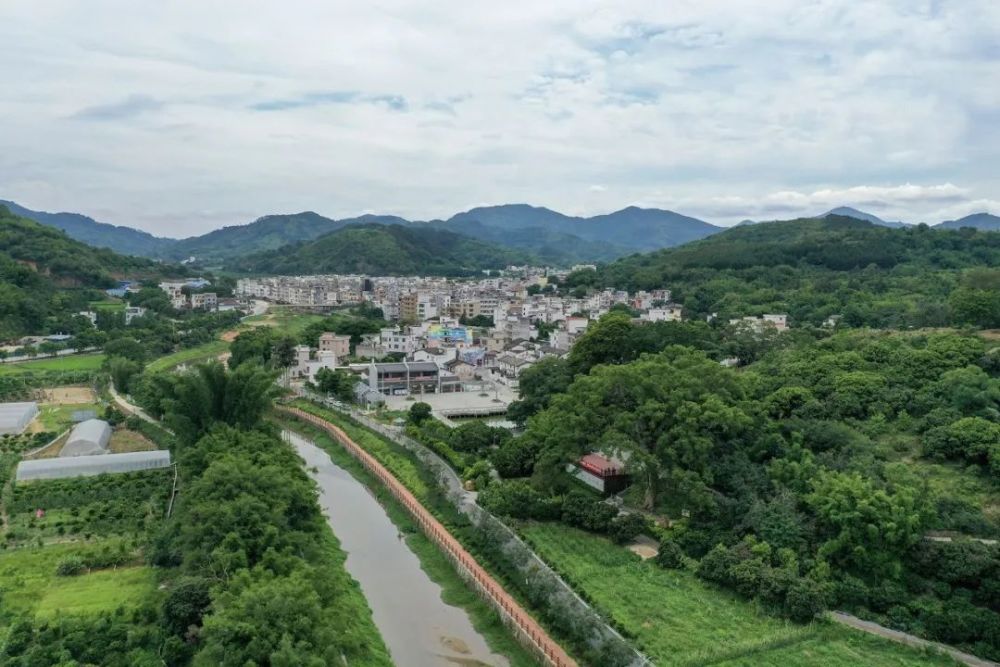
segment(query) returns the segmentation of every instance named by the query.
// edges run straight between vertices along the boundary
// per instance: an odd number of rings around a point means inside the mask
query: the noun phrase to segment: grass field
[[[0,586],[3,590],[3,606],[12,612],[32,612],[42,616],[51,616],[61,613],[89,613],[115,609],[120,606],[138,603],[157,592],[153,569],[142,566],[119,568],[115,570],[104,570],[68,577],[56,575],[56,568],[60,560],[76,552],[80,547],[75,544],[55,544],[40,548],[29,548],[0,552]]]
[[[319,315],[300,313],[290,309],[279,306],[272,306],[267,313],[246,318],[244,322],[251,326],[267,326],[274,327],[283,332],[291,334],[298,334],[311,324],[321,321],[325,318]]]
[[[522,532],[543,559],[553,566],[620,628],[633,637],[635,644],[657,664],[791,667],[920,667],[955,664],[948,658],[932,655],[825,622],[802,626],[767,615],[741,599],[703,583],[690,572],[662,569],[601,537],[562,525],[533,523],[522,526]]]
[[[157,446],[142,434],[125,428],[118,428],[112,434],[109,444],[109,451],[112,453],[125,453],[155,450]]]
[[[105,310],[110,311],[124,311],[126,306],[125,302],[117,299],[115,300],[93,301],[89,303],[90,310],[95,311]]]
[[[69,428],[73,425],[73,413],[80,411],[93,411],[99,418],[102,411],[100,404],[95,403],[85,403],[81,404],[47,405],[39,406],[39,414],[37,418],[45,431],[60,432]]]
[[[48,371],[88,371],[99,370],[104,360],[104,355],[99,353],[93,354],[69,355],[64,356],[47,358],[24,362],[9,364],[0,364],[0,375],[12,375]]]
[[[196,347],[181,350],[154,360],[147,365],[147,370],[158,371],[167,371],[181,364],[197,362],[215,358],[229,350],[229,343],[222,340],[216,340]]]

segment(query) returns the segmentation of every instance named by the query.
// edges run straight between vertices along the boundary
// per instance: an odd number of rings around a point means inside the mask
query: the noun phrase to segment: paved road
[[[67,356],[79,353],[81,354],[99,351],[99,347],[91,347],[78,350],[76,349],[66,349],[57,351],[53,354],[29,356],[25,355],[8,357],[0,360],[0,363],[16,363],[36,361],[58,357]]]

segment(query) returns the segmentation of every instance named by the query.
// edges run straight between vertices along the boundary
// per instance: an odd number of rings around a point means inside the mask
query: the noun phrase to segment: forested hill
[[[155,278],[167,271],[174,273],[181,271],[180,267],[171,267],[146,259],[121,255],[109,250],[95,248],[70,238],[60,230],[12,215],[6,207],[0,205],[0,340],[40,330],[46,318],[84,309],[89,299],[100,293],[95,291],[112,286],[117,278]]]
[[[12,202],[0,200],[0,205],[6,206],[9,211],[15,215],[35,221],[47,226],[61,229],[74,239],[98,248],[108,248],[118,253],[148,257],[157,256],[176,242],[172,239],[157,237],[146,232],[128,227],[98,222],[87,216],[76,213],[64,212],[53,213],[31,210]]]
[[[338,222],[310,211],[295,214],[264,216],[249,224],[228,226],[200,236],[180,240],[165,251],[170,258],[181,260],[193,255],[203,263],[220,263],[239,256],[276,249],[290,243],[314,239],[342,227]]]
[[[473,275],[485,269],[497,269],[512,264],[524,264],[534,259],[526,252],[495,245],[443,230],[417,229],[400,225],[351,225],[312,241],[295,244],[272,251],[255,254],[232,262],[228,268],[243,272],[281,274],[359,273],[378,275],[435,275],[450,276]]]
[[[852,218],[832,216],[822,219],[804,219],[740,226],[685,246],[623,258],[598,270],[571,275],[568,284],[582,286],[612,286],[625,289],[671,288],[675,300],[684,305],[690,315],[731,317],[772,312],[788,312],[796,322],[819,324],[832,315],[843,315],[851,324],[877,326],[935,326],[962,323],[1000,327],[1000,272],[990,268],[1000,265],[1000,234],[966,229],[954,231],[934,230],[924,225],[902,229],[885,228]]]

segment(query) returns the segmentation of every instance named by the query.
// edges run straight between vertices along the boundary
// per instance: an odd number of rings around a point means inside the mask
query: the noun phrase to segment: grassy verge
[[[376,495],[390,519],[406,536],[406,544],[418,558],[422,568],[434,582],[442,587],[442,600],[449,605],[464,609],[469,615],[474,627],[486,640],[491,650],[507,657],[513,667],[529,667],[538,663],[517,643],[493,609],[478,597],[457,574],[449,561],[431,541],[425,537],[406,511],[353,457],[321,430],[299,421],[290,419],[275,419],[279,424],[306,436],[328,453],[334,463],[347,471]]]
[[[192,363],[215,358],[229,350],[229,343],[221,340],[216,340],[196,347],[181,350],[154,360],[147,365],[147,369],[153,371],[166,371],[185,363]]]
[[[638,557],[603,537],[556,523],[526,523],[520,530],[544,560],[558,570],[570,583],[631,636],[637,644],[656,664],[749,666],[770,665],[777,667],[847,667],[861,664],[872,667],[925,667],[955,664],[948,658],[924,652],[819,620],[805,627],[773,617],[727,592],[706,585],[689,572],[663,569]]]
[[[53,371],[95,371],[100,369],[104,360],[104,355],[100,353],[93,354],[68,355],[57,357],[53,357],[17,363],[5,364],[0,364],[0,376]]]

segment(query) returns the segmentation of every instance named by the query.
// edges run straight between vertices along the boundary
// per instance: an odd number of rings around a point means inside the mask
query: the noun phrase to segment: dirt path
[[[868,621],[863,620],[847,613],[834,611],[829,613],[828,617],[834,622],[877,636],[917,648],[929,648],[949,655],[958,661],[970,667],[1000,667],[998,663],[977,657],[948,646],[927,640]]]
[[[113,384],[109,384],[109,391],[115,403],[127,414],[136,416],[148,422],[159,425],[159,423],[140,408],[130,403],[116,391]]]

